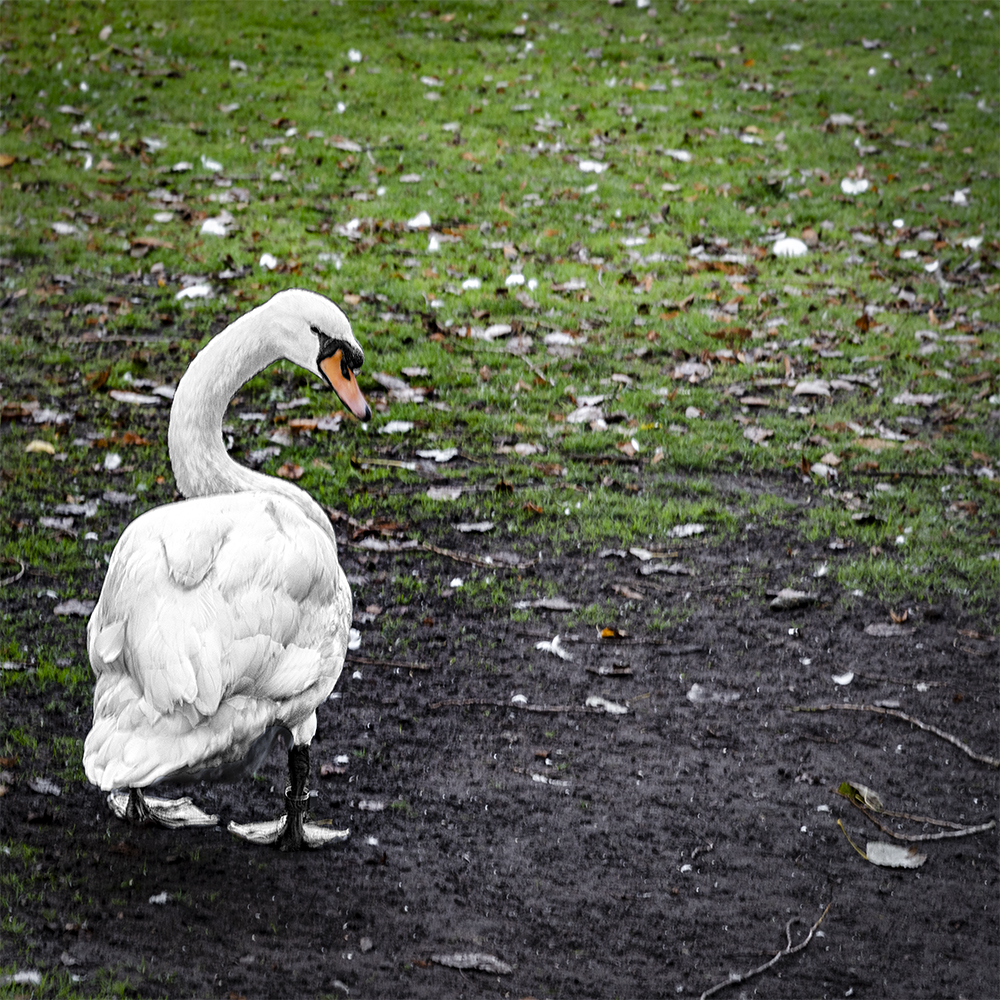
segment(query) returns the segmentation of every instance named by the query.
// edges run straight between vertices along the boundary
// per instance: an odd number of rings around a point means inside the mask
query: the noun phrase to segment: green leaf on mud
[[[841,783],[838,790],[841,795],[858,805],[862,805],[876,812],[883,812],[884,806],[878,794],[868,787],[854,782],[845,781]]]

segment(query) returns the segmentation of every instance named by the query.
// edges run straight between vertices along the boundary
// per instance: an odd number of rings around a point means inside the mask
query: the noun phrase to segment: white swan
[[[309,494],[288,482],[243,468],[228,456],[222,441],[222,419],[229,400],[248,379],[279,358],[287,358],[328,383],[358,419],[371,416],[354,376],[365,358],[341,309],[317,293],[296,289],[280,292],[230,325],[197,355],[180,381],[172,405],[168,437],[170,458],[179,491],[190,499],[147,511],[127,527],[114,550],[100,597],[88,625],[88,651],[96,679],[93,726],[84,745],[84,767],[89,781],[106,791],[115,814],[133,821],[152,819],[168,826],[214,825],[219,819],[199,811],[189,800],[147,799],[141,790],[162,781],[230,780],[255,771],[280,733],[289,741],[289,779],[285,815],[271,823],[229,825],[233,832],[257,842],[277,842],[284,850],[341,839],[347,834],[304,822],[310,743],[317,727],[316,708],[328,698],[343,668],[352,616],[352,594],[337,558],[336,540],[327,515]]]

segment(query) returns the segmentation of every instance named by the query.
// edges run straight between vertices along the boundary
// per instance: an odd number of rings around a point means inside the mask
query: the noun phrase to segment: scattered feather
[[[678,525],[670,529],[667,533],[667,537],[674,538],[683,538],[706,532],[706,526],[699,523],[688,523],[690,524]]]
[[[419,449],[415,452],[419,457],[427,459],[432,459],[437,463],[442,463],[447,462],[458,455],[458,448],[449,448],[447,449]]]
[[[424,229],[429,228],[432,224],[430,215],[425,211],[419,211],[417,215],[407,221],[406,226],[411,229]]]
[[[800,257],[809,254],[809,247],[800,239],[792,237],[785,237],[787,238],[777,240],[772,247],[772,251],[776,257]]]
[[[550,641],[541,641],[535,644],[535,649],[551,653],[567,661],[572,661],[573,657],[562,645],[558,634]]]
[[[379,428],[379,434],[405,434],[410,432],[414,428],[414,423],[410,421],[392,420]]]
[[[212,287],[207,284],[195,284],[187,287],[176,293],[175,300],[205,298],[211,298],[214,293]]]

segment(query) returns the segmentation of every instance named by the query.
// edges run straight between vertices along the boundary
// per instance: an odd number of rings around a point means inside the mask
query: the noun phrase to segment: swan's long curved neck
[[[223,444],[222,425],[228,403],[245,382],[283,355],[279,339],[282,324],[270,322],[264,305],[242,316],[206,345],[192,362],[180,381],[173,400],[168,435],[170,460],[179,492],[187,498],[251,491],[263,491],[284,494],[309,510],[317,506],[309,495],[290,483],[248,469],[231,459]]]

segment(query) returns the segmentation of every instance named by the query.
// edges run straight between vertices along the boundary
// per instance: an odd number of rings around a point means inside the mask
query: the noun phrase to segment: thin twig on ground
[[[972,758],[993,767],[1000,768],[1000,759],[977,753],[959,738],[936,727],[898,710],[869,705],[843,704],[826,704],[818,706],[785,706],[786,710],[797,712],[820,712],[837,710],[870,712],[876,714],[891,716],[899,718],[936,735],[952,744]]]
[[[418,547],[453,560],[470,564],[489,569],[506,569],[523,570],[531,567],[535,564],[535,560],[515,563],[499,562],[492,562],[478,557],[433,545],[429,543],[421,543]]]
[[[920,684],[924,684],[928,687],[939,687],[946,686],[944,682],[907,679],[881,675],[864,673],[856,671],[854,676],[867,680],[909,686],[914,687]]]
[[[497,570],[505,569],[516,570],[522,570],[527,569],[535,565],[535,560],[524,562],[489,561],[480,557],[437,546],[430,543],[407,540],[402,541],[389,539],[384,541],[387,547],[380,550],[391,553],[396,552],[420,550],[434,553],[450,559],[488,569]],[[348,541],[348,545],[353,548],[375,553],[379,553],[380,549],[372,549],[362,544]]]
[[[729,978],[705,991],[700,995],[700,1000],[704,1000],[708,997],[727,986],[736,984],[763,972],[772,966],[783,957],[790,955],[804,948],[810,941],[814,933],[829,911],[832,905],[831,901],[815,923],[813,924],[804,940],[795,946],[792,945],[791,926],[795,923],[804,923],[801,917],[794,917],[787,921],[785,928],[787,943],[786,947],[774,955],[772,959],[758,967],[743,974],[737,974],[731,973]]]
[[[427,708],[434,710],[444,707],[458,707],[481,706],[540,713],[557,713],[601,714],[600,710],[566,705],[556,705],[552,706],[523,704],[483,699],[449,699],[429,704]]]
[[[671,645],[673,640],[624,636],[612,638],[597,638],[600,645],[606,647],[613,647],[637,645],[649,645],[658,647],[656,651],[659,655],[687,655],[707,652],[709,647],[702,645]],[[519,628],[515,631],[518,636],[539,637],[547,637],[551,635],[551,630],[526,628]],[[595,642],[594,635],[569,634],[560,636],[563,642]]]
[[[363,665],[367,665],[388,668],[396,668],[423,671],[427,671],[431,669],[430,665],[419,662],[413,662],[394,660],[387,660],[348,655],[345,662]]]

